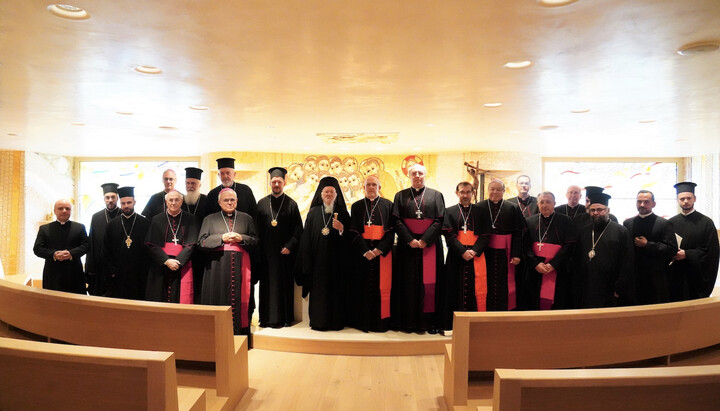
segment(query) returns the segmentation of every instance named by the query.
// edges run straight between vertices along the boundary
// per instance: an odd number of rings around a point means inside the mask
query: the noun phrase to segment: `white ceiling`
[[[342,1],[314,0],[132,1],[82,0],[71,4],[87,9],[92,18],[80,21],[60,19],[47,11],[48,1],[4,0],[0,4],[0,148],[79,156],[177,156],[219,151],[245,151],[394,153],[505,150],[531,151],[546,156],[685,156],[720,151],[720,51],[681,57],[675,50],[687,43],[720,39],[720,0],[582,0],[562,8],[541,7],[536,0],[364,0]],[[331,144],[322,141],[316,133],[400,133],[395,144]],[[506,69],[504,62],[530,59],[535,64],[525,69]],[[155,75],[134,72],[135,65],[157,66],[163,73]],[[190,110],[189,105],[206,105],[209,111]],[[501,108],[482,107],[489,102],[503,102]],[[583,114],[570,113],[574,109],[591,109]]]

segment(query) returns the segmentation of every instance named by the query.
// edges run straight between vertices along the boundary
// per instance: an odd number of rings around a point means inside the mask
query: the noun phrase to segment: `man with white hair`
[[[427,170],[422,164],[416,163],[408,171],[412,186],[396,193],[393,203],[392,215],[395,229],[398,237],[397,242],[396,268],[394,272],[391,302],[393,326],[406,332],[421,332],[437,333],[442,326],[443,288],[443,250],[441,242],[442,227],[445,210],[445,205],[442,193],[425,186]]]
[[[43,271],[43,288],[53,290],[84,294],[86,293],[86,289],[81,258],[88,251],[89,243],[84,225],[69,220],[72,210],[72,205],[68,199],[60,199],[54,203],[54,212],[56,216],[56,221],[43,225],[39,229],[33,249],[36,256],[45,259],[45,263]]]

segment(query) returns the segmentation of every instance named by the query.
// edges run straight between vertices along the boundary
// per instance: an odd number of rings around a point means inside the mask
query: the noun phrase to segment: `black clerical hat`
[[[199,168],[193,167],[187,167],[186,169],[185,167],[186,174],[186,178],[191,178],[195,179],[200,180],[203,172],[203,170]]]
[[[112,193],[117,193],[118,191],[118,187],[119,185],[115,183],[106,183],[101,185],[101,186],[103,190],[103,194]]]
[[[611,196],[605,193],[601,192],[591,192],[590,195],[586,196],[590,199],[590,204],[601,204],[607,206],[609,205],[609,201],[611,197]]]
[[[323,188],[328,186],[332,186],[335,188],[337,195],[336,202],[335,200],[336,209],[346,209],[347,207],[345,203],[343,193],[336,178],[331,176],[326,176],[321,179],[318,184],[315,194],[311,203],[311,207],[318,205],[322,205],[323,203],[321,195]]]
[[[689,192],[694,194],[696,185],[698,184],[691,182],[681,182],[674,185],[675,190],[676,188],[677,194],[679,194],[685,192]]]
[[[224,168],[230,168],[234,169],[235,168],[234,163],[235,163],[235,159],[234,158],[230,158],[224,157],[226,158],[221,158],[217,159],[218,170]]]
[[[278,177],[285,178],[286,173],[287,175],[287,171],[285,168],[279,167],[273,167],[268,170],[269,175],[270,173],[270,178]]]
[[[134,187],[130,186],[126,186],[128,187],[122,187],[118,188],[117,192],[119,198],[130,197],[134,197]]]
[[[595,186],[586,186],[585,188],[586,192],[586,196],[590,196],[593,193],[601,193],[605,190],[604,189],[603,187]]]

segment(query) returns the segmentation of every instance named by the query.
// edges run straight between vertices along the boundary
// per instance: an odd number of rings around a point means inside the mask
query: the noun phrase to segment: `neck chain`
[[[199,196],[195,205],[195,210],[193,211],[189,208],[191,207],[188,203],[187,209],[188,207],[188,212],[190,212],[194,217],[199,207],[200,199],[200,197]]]
[[[567,215],[572,219],[574,219],[576,216],[579,210],[579,204],[575,206],[575,213],[571,216],[570,217],[569,210],[573,207],[569,207],[567,203],[566,205],[566,215]]]
[[[419,204],[414,194],[414,188],[411,187],[411,195],[413,199],[416,209],[415,213],[417,219],[422,219],[423,214],[421,208],[422,203],[423,204],[424,200],[424,196],[426,189],[425,191],[423,186],[423,192],[421,196],[420,197],[420,202]]]
[[[463,208],[462,204],[459,204],[459,208],[461,216],[463,220],[463,224],[462,228],[464,232],[467,232],[467,226],[468,228],[467,222],[469,218],[472,206],[472,204],[469,205],[467,217],[463,213]]]
[[[504,202],[504,199],[501,200],[497,214],[493,219],[490,200],[488,198],[488,206],[490,217],[492,229],[496,228],[495,224],[498,218],[501,211],[502,206]]]
[[[272,203],[272,198],[270,199],[269,204],[271,216],[271,225],[274,227],[278,225],[278,223],[277,219],[281,210],[285,198],[285,194],[283,192],[281,203],[275,216],[273,216]]]
[[[519,195],[518,198],[518,205],[520,209],[521,213],[522,216],[525,217],[525,211],[528,209],[529,205],[529,196],[525,199],[521,199]],[[527,205],[526,204],[523,208],[523,203],[526,203]]]
[[[179,240],[177,237],[177,235],[181,227],[182,217],[182,210],[180,213],[180,218],[179,218],[177,230],[173,230],[171,220],[170,222],[170,217],[169,213],[165,212],[168,223],[168,225],[170,229],[173,236],[172,242],[176,245],[178,245]]]
[[[228,221],[230,218],[231,217],[223,212],[223,222],[225,223],[227,230],[228,233],[232,231],[229,226],[227,221],[226,221],[225,217],[227,217]],[[239,213],[235,212],[234,213],[232,227],[235,228],[235,224],[237,215]]]
[[[595,257],[596,253],[595,252],[595,248],[597,244],[600,240],[605,231],[610,224],[610,222],[608,222],[608,223],[599,236],[596,242],[595,237],[595,232],[594,228],[591,228],[592,242],[592,248],[589,252],[588,255],[590,260],[591,260]]]
[[[370,210],[369,212],[368,209],[367,201],[370,201],[372,204],[372,200],[365,198],[366,201],[364,202],[365,206],[365,213],[368,219],[367,222],[367,226],[371,226],[372,224],[372,217],[374,213],[374,211],[376,207],[379,203],[380,202],[378,196],[374,199],[377,200]]]
[[[133,220],[129,233],[128,232],[125,228],[123,219],[119,220],[121,221],[121,225],[126,236],[126,238],[124,241],[128,250],[131,246],[132,242],[131,235],[136,221],[137,215],[134,211],[132,215],[133,216]],[[126,218],[129,219],[129,217]]]
[[[325,209],[324,202],[321,207],[321,215],[324,225],[325,226],[321,229],[321,233],[324,237],[325,236],[329,235],[330,231],[331,230],[328,228],[329,222],[333,220],[332,212],[330,217],[326,223],[325,218],[324,220]],[[332,209],[334,212],[334,204],[332,205],[333,209]]]
[[[110,217],[109,218],[109,213],[107,209],[107,207],[104,211],[106,222],[107,223],[109,223]],[[117,217],[117,212],[118,208],[117,207],[113,210],[115,211],[115,216],[111,217],[114,218],[116,215]]]
[[[538,250],[542,251],[543,243],[547,235],[552,223],[553,222],[555,213],[553,213],[549,223],[548,224],[545,231],[541,237],[541,231],[540,227],[542,222],[543,217],[541,213],[539,216],[538,221],[538,233],[539,241]]]

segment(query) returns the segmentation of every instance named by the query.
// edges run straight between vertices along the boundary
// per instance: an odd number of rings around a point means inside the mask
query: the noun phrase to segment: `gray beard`
[[[334,204],[332,203],[328,204],[324,204],[324,212],[327,213],[332,213],[334,210]]]
[[[183,201],[189,205],[195,205],[200,197],[201,193],[198,191],[192,191],[194,192],[188,192],[185,196],[185,200]]]

